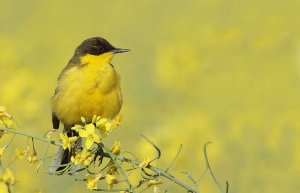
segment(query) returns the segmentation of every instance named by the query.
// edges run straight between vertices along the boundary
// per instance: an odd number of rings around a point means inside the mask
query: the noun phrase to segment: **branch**
[[[198,193],[186,184],[183,182],[179,180],[172,175],[156,167],[149,165],[145,167],[146,168],[170,180],[179,185],[185,189],[189,192],[194,193]],[[130,159],[124,158],[121,156],[117,156],[113,154],[112,157],[116,160],[121,160],[119,161],[130,163],[135,165],[138,166],[140,165],[140,162],[136,160],[132,160]],[[106,157],[105,154],[104,156]]]
[[[15,130],[7,128],[0,127],[0,130],[7,131],[7,132],[19,135],[25,136],[29,138],[35,139],[41,141],[51,144],[58,146],[62,146],[61,142],[53,141],[45,138],[30,134],[28,134],[19,130]]]
[[[116,155],[111,152],[109,148],[108,148],[101,142],[101,146],[105,151],[103,153],[103,157],[111,159],[115,164],[115,165],[125,180],[129,187],[122,190],[134,192],[134,190],[140,187],[145,181],[142,180],[138,185],[132,186],[125,172],[121,166],[117,161],[120,161],[124,163],[129,163],[136,167],[133,168],[139,168],[141,162],[136,159],[132,159],[126,158],[120,155]],[[188,185],[175,177],[169,173],[168,174],[168,169],[172,166],[178,155],[181,149],[181,145],[179,150],[174,159],[166,170],[163,170],[150,164],[144,167],[155,173],[152,177],[157,178],[155,177],[162,176],[178,185],[184,189],[189,193],[200,193],[195,187],[193,188]],[[0,131],[1,130],[18,135],[24,136],[29,138],[38,140],[49,144],[50,145],[62,146],[62,143],[58,141],[53,141],[45,138],[30,134],[17,130],[6,128],[0,127]],[[204,155],[206,163],[206,168],[204,172],[201,176],[199,180],[203,177],[208,169],[214,181],[221,191],[223,193],[224,191],[221,186],[218,182],[213,173],[210,167],[207,156],[206,147],[209,143],[204,145]],[[143,136],[158,152],[158,156],[152,160],[159,159],[161,153],[158,147],[148,139]],[[228,193],[228,189],[229,185],[226,180],[226,193]],[[103,191],[103,189],[94,189],[94,191]],[[115,192],[115,190],[110,190],[111,192]]]
[[[117,160],[113,153],[111,153],[109,149],[102,143],[101,144],[102,146],[107,153],[108,157],[111,158],[111,159],[115,164],[118,169],[128,185],[131,190],[132,186],[129,180],[124,171],[116,160]],[[134,192],[134,190],[131,191]]]

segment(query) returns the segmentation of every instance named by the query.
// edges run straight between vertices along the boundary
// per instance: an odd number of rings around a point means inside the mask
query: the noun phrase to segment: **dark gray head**
[[[95,55],[101,55],[101,54],[109,52],[120,53],[129,51],[128,49],[124,49],[116,48],[109,43],[108,41],[103,38],[99,37],[95,37],[84,40],[76,49],[75,54],[80,56],[88,54]]]

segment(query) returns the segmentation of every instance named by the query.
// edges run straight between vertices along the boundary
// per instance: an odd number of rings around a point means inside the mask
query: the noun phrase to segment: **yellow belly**
[[[70,69],[58,83],[58,91],[52,98],[52,110],[60,121],[66,125],[81,124],[81,117],[85,118],[87,122],[91,122],[94,115],[112,119],[119,113],[122,105],[122,97],[119,82],[119,76],[112,67],[106,65],[99,68],[99,64],[95,65],[89,64],[89,67]]]
[[[120,90],[116,89],[112,90],[109,94],[103,95],[96,89],[89,93],[85,93],[81,91],[78,91],[62,93],[59,96],[55,97],[52,103],[53,107],[53,111],[61,122],[67,125],[72,125],[81,123],[81,117],[83,117],[88,121],[86,122],[91,122],[94,115],[95,115],[111,119],[115,117],[119,112],[121,108],[122,104],[122,99],[121,95]]]

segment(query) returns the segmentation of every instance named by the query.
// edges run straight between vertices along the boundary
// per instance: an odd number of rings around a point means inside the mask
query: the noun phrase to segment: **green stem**
[[[133,164],[137,166],[139,166],[140,162],[136,160],[132,160],[130,159],[124,158],[121,156],[117,156],[110,152],[110,151],[107,147],[103,145],[103,149],[104,148],[106,152],[104,155],[105,157],[110,158],[114,161],[116,165],[120,170],[119,170],[125,179],[127,183],[130,187],[132,187],[125,173],[121,167],[116,161],[117,160]],[[187,190],[188,192],[193,193],[198,193],[198,191],[194,190],[186,184],[183,182],[179,180],[170,174],[156,167],[149,165],[146,168],[153,171],[161,176],[162,176],[172,181]],[[35,139],[41,141],[51,144],[59,146],[62,146],[61,142],[54,141],[30,134],[28,134],[19,130],[15,130],[1,127],[0,130],[7,131],[7,132],[20,135]],[[133,191],[135,190],[131,189],[129,190]]]
[[[109,148],[107,147],[102,143],[101,144],[103,148],[106,152],[108,156],[112,159],[115,164],[123,177],[128,185],[132,192],[136,192],[132,189],[131,190],[132,186],[127,176],[126,175],[126,174],[119,164],[116,160],[117,160],[117,156],[116,156],[112,153],[111,152]]]
[[[159,174],[179,185],[184,188],[189,192],[193,193],[197,193],[199,192],[194,190],[186,184],[182,182],[173,176],[168,173],[167,173],[156,167],[149,165],[151,166],[146,167],[149,169]]]
[[[198,193],[198,191],[194,190],[188,185],[181,181],[176,178],[170,174],[156,167],[149,165],[145,168],[147,168],[152,171],[172,181],[185,189],[189,192],[194,193]],[[122,156],[117,156],[113,154],[112,155],[112,159],[119,160],[123,162],[125,162],[133,164],[138,166],[140,163],[140,162],[136,160],[131,160],[126,158],[120,157]],[[108,155],[104,155],[105,157]]]
[[[25,136],[29,138],[31,138],[41,141],[51,144],[59,146],[62,146],[61,142],[53,141],[45,138],[30,134],[28,134],[24,132],[19,130],[15,130],[7,128],[5,128],[1,127],[0,130],[7,131],[7,132],[20,135]]]

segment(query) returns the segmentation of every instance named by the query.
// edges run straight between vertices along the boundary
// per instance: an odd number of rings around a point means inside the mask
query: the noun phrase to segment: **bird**
[[[52,121],[53,129],[55,130],[59,129],[60,122],[64,125],[64,132],[70,137],[79,135],[75,131],[70,129],[77,124],[82,124],[81,116],[85,118],[86,123],[92,122],[93,115],[99,116],[102,118],[112,119],[120,113],[123,102],[120,84],[120,76],[111,62],[112,59],[116,54],[130,51],[127,49],[117,48],[113,46],[105,39],[101,37],[93,37],[85,40],[76,48],[74,54],[57,78],[57,84],[54,95],[51,99],[52,115]],[[56,172],[64,169],[64,165],[69,163],[73,152],[66,149],[64,151],[62,147],[58,147],[56,155],[53,159],[50,167],[49,172]],[[81,140],[77,140],[76,145],[81,146]]]

